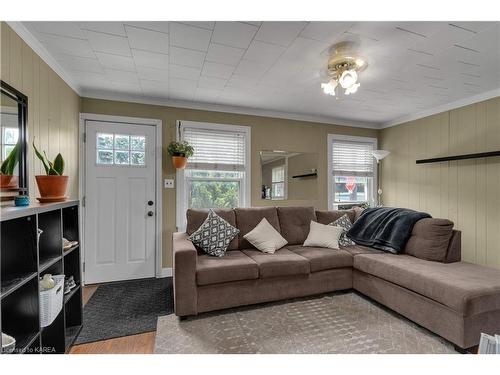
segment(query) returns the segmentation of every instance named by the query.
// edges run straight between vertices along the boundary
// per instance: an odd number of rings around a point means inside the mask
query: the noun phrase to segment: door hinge
[[[83,272],[85,272],[85,268],[86,264],[84,261],[82,267],[83,268]]]
[[[83,135],[83,143],[87,142],[86,141],[86,132],[84,132]]]
[[[85,207],[86,201],[86,197],[84,197],[86,196],[82,197],[82,206]]]

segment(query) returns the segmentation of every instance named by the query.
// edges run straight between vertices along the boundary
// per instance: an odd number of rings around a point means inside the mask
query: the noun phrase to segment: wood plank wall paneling
[[[419,165],[414,164],[417,159],[478,152],[500,150],[500,97],[489,100],[382,130],[380,134],[380,147],[391,151],[390,155],[383,161],[382,174],[383,201],[385,205],[405,207],[428,212],[435,217],[449,218],[462,233],[462,259],[467,261],[500,268],[500,157],[446,162],[442,163]]]
[[[31,144],[34,136],[39,147],[47,152],[52,159],[57,153],[61,152],[66,162],[65,174],[69,176],[68,197],[78,198],[78,135],[80,104],[80,97],[38,56],[5,22],[1,22],[1,57],[0,78],[28,96],[28,134],[29,138],[28,159],[30,196],[34,199],[38,195],[34,175],[45,173],[41,164],[32,151]]]

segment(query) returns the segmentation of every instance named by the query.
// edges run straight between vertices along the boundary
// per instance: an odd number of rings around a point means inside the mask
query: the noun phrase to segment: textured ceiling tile
[[[212,37],[212,42],[226,45],[239,48],[247,48],[259,28],[255,26],[239,22],[216,22],[216,23]]]

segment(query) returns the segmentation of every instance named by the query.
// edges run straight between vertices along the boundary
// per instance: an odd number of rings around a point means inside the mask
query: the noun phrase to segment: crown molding
[[[500,88],[492,90],[469,97],[445,104],[426,110],[400,117],[382,124],[381,123],[380,129],[391,127],[402,124],[407,122],[416,120],[433,115],[445,112],[462,107],[480,102],[500,96]]]
[[[97,90],[88,90],[84,89],[81,96],[86,98],[127,102],[152,105],[171,107],[218,112],[265,117],[277,118],[300,121],[304,121],[323,124],[374,129],[379,129],[380,124],[376,123],[355,121],[346,119],[311,115],[268,110],[256,108],[235,106],[178,100],[172,100],[156,98],[148,98],[135,95],[123,94]]]
[[[73,80],[61,66],[52,56],[47,50],[21,22],[17,21],[5,21],[23,40],[47,65],[59,75],[61,79],[67,83],[77,94],[81,96],[81,89],[79,85]]]

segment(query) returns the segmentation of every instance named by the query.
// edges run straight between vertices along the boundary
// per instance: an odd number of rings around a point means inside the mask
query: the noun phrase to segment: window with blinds
[[[333,200],[329,200],[335,204],[339,205],[352,204],[366,202],[373,202],[374,198],[375,174],[375,162],[371,152],[376,148],[376,140],[369,139],[360,137],[358,141],[355,137],[333,136],[331,140],[331,153],[329,156],[330,172],[332,175],[331,184],[329,190],[332,194]]]
[[[196,128],[188,128],[184,128],[183,139],[194,147],[194,155],[188,159],[188,163],[187,168],[192,169],[210,170],[231,171],[245,171],[245,147],[246,143],[245,138],[245,133]]]
[[[250,203],[250,175],[249,171],[250,155],[249,143],[250,139],[250,128],[243,126],[183,121],[180,125],[179,131],[182,141],[186,141],[194,148],[194,153],[188,160],[186,169],[178,170],[177,208],[178,226],[184,229],[185,221],[185,213],[188,208],[204,209],[220,208],[244,207]]]
[[[342,175],[360,177],[374,177],[374,159],[371,152],[374,150],[374,144],[371,142],[361,142],[338,140],[333,140],[332,151],[332,167],[334,175]]]

